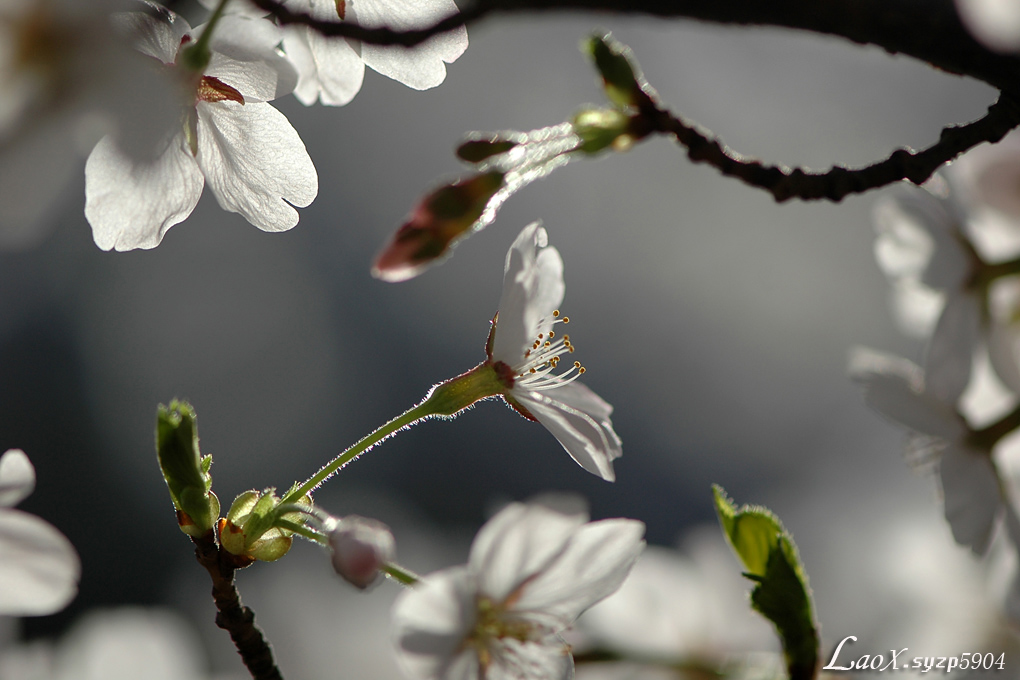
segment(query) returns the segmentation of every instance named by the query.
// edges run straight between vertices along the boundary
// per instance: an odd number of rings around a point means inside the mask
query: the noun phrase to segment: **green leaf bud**
[[[220,506],[217,497],[211,492],[212,480],[209,470],[212,462],[211,456],[200,457],[195,412],[189,404],[175,400],[167,407],[160,404],[157,416],[156,440],[157,458],[177,513],[179,526],[184,533],[196,537],[202,536],[212,528],[219,515]]]
[[[775,515],[766,508],[746,505],[738,510],[719,485],[713,485],[713,491],[717,513],[728,540],[747,570],[745,576],[757,583],[751,594],[752,607],[773,623],[781,640],[790,680],[813,680],[817,674],[819,645],[818,628],[814,618],[810,588],[797,550],[792,538]]]
[[[649,99],[643,88],[643,76],[630,48],[616,40],[609,34],[592,36],[583,43],[582,49],[591,56],[602,78],[605,92],[610,101],[621,107],[639,107]]]

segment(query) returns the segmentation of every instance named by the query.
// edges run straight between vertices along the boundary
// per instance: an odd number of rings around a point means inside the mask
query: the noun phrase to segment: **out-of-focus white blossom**
[[[86,164],[86,212],[96,244],[103,249],[155,248],[169,228],[189,217],[207,182],[223,209],[240,214],[263,231],[284,231],[296,225],[299,216],[293,206],[306,207],[317,195],[318,183],[315,169],[302,141],[287,119],[267,102],[293,90],[297,74],[276,48],[282,37],[280,29],[264,19],[226,15],[216,26],[211,41],[212,59],[202,74],[194,74],[178,63],[181,53],[202,33],[168,10],[152,6],[148,12],[130,13],[122,17],[136,39],[137,49],[162,63],[181,81],[180,123],[163,141],[162,151],[153,162],[138,162],[121,153],[108,137],[95,147]]]
[[[50,614],[62,609],[75,597],[81,569],[77,553],[66,537],[51,525],[38,517],[12,508],[31,493],[35,485],[35,472],[27,456],[21,450],[11,449],[0,456],[0,614],[17,616]]]
[[[946,518],[958,543],[970,547],[976,554],[983,554],[988,550],[995,526],[1006,505],[1000,491],[1000,482],[992,451],[972,441],[970,428],[957,409],[959,400],[970,379],[971,356],[933,343],[929,350],[926,371],[905,359],[860,349],[851,357],[850,374],[863,387],[867,404],[891,420],[910,429],[914,434],[912,445],[927,454],[939,454],[939,469]],[[940,338],[947,339],[952,334],[944,333]],[[954,322],[944,314],[943,321]]]
[[[172,121],[166,109],[172,99],[168,81],[152,69],[149,60],[130,48],[115,30],[109,13],[118,5],[114,0],[96,0],[87,4],[70,0],[0,0],[0,150],[0,249],[32,246],[47,232],[43,227],[45,213],[54,207],[78,163],[104,134],[112,134],[122,151],[133,158],[147,157],[154,149],[145,141]]]
[[[974,37],[991,49],[1001,52],[1012,52],[1020,49],[1020,3],[1015,0],[956,0],[956,6],[961,20]]]
[[[438,87],[446,78],[446,65],[457,60],[468,47],[467,29],[462,27],[440,34],[413,48],[371,45],[338,37],[326,37],[305,26],[286,26],[283,33],[283,48],[298,71],[299,79],[294,95],[304,104],[311,105],[319,101],[326,105],[341,106],[350,102],[361,89],[366,66],[413,89],[422,90]],[[398,30],[424,28],[458,11],[454,0],[285,0],[286,8],[327,21],[346,21],[369,27],[388,27]],[[227,10],[253,16],[265,14],[251,4],[235,0]],[[210,10],[216,5],[215,0],[200,0]]]
[[[211,680],[204,659],[204,653],[194,631],[177,615],[165,610],[128,607],[119,609],[93,611],[78,620],[69,633],[55,645],[40,641],[4,649],[0,656],[0,679],[14,680]]]
[[[963,208],[949,192],[947,182],[937,177],[932,184],[933,191],[915,187],[903,187],[875,203],[872,220],[876,231],[875,254],[878,264],[893,285],[893,302],[897,320],[906,333],[925,338],[932,332],[943,309],[953,298],[973,294],[969,289],[971,275],[979,263],[964,230],[966,215]]]
[[[432,573],[399,597],[393,611],[398,660],[409,677],[457,680],[532,678],[536,680],[569,679],[574,672],[570,649],[559,635],[586,609],[619,588],[642,548],[644,525],[636,520],[614,519],[588,523],[587,512],[558,510],[538,502],[510,504],[483,526],[472,544],[468,565]]]
[[[610,418],[613,407],[576,379],[585,369],[576,361],[563,373],[556,373],[560,359],[575,351],[568,335],[555,336],[554,325],[569,322],[558,310],[564,296],[563,261],[557,250],[549,245],[546,230],[537,223],[532,223],[519,234],[507,253],[501,300],[488,345],[488,357],[509,389],[505,397],[508,403],[523,415],[541,423],[550,430],[575,461],[588,471],[610,481],[616,479],[611,462],[622,454],[622,442],[614,430]]]

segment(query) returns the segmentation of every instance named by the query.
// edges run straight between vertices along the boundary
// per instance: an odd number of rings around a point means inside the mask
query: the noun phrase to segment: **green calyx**
[[[469,371],[434,387],[425,400],[418,408],[424,409],[429,415],[451,417],[479,401],[504,394],[508,388],[502,381],[493,364],[489,362],[484,362]]]
[[[209,470],[212,462],[212,456],[200,457],[195,411],[189,404],[175,400],[167,407],[160,404],[157,415],[156,444],[158,461],[175,507],[178,512],[178,523],[184,533],[197,537],[202,536],[212,528],[219,514],[219,501],[211,490],[212,480]]]
[[[292,545],[294,532],[286,526],[303,525],[303,514],[299,512],[280,512],[280,499],[276,496],[274,487],[261,491],[251,490],[240,494],[233,502],[220,529],[220,542],[223,548],[232,554],[245,556],[261,561],[274,561],[284,556]],[[291,502],[311,508],[312,503],[308,495]]]

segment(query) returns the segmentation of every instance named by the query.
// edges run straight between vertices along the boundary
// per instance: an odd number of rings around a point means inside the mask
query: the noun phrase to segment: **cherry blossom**
[[[266,20],[230,15],[220,19],[211,40],[212,59],[200,75],[188,70],[181,62],[182,53],[203,33],[168,10],[154,6],[148,13],[129,13],[122,18],[136,37],[138,50],[162,63],[181,80],[183,122],[163,140],[162,151],[153,162],[137,162],[122,154],[107,137],[96,146],[86,164],[86,212],[96,244],[103,249],[125,250],[156,247],[168,229],[188,217],[208,183],[223,210],[237,212],[263,231],[284,231],[298,224],[296,207],[308,206],[318,193],[317,175],[302,141],[287,119],[267,102],[293,90],[297,74],[276,48],[281,39],[280,29]]]
[[[622,455],[622,443],[611,422],[612,406],[576,379],[586,370],[576,360],[564,372],[556,373],[562,357],[575,352],[568,334],[557,336],[553,326],[569,323],[569,318],[561,315],[559,309],[565,293],[562,258],[556,249],[548,245],[547,231],[537,222],[523,229],[508,251],[499,310],[493,322],[487,347],[488,363],[492,365],[506,389],[502,396],[510,406],[529,419],[538,421],[551,431],[567,452],[585,469],[609,481],[616,479],[611,462]]]
[[[306,106],[320,101],[324,105],[341,106],[351,102],[362,87],[366,66],[415,90],[431,89],[443,83],[446,76],[446,64],[456,61],[468,47],[468,36],[464,27],[440,34],[413,48],[369,45],[339,37],[326,37],[305,26],[286,26],[283,32],[283,46],[287,56],[298,70],[299,80],[293,95]],[[457,5],[451,0],[287,0],[283,3],[292,11],[306,13],[320,20],[347,21],[370,27],[386,26],[401,30],[425,27],[457,11]],[[260,9],[249,3],[234,1],[227,11],[253,16],[265,15]],[[212,10],[215,0],[202,0],[203,5]]]
[[[956,7],[962,21],[969,31],[981,42],[991,49],[1002,52],[1011,52],[1020,49],[1020,3],[1015,0],[956,0]]]
[[[979,441],[957,409],[957,404],[970,378],[970,357],[938,344],[930,348],[924,371],[908,360],[859,349],[851,359],[851,376],[863,387],[867,404],[891,420],[910,429],[913,434],[912,446],[923,453],[938,454],[939,472],[944,502],[944,513],[957,543],[969,547],[977,554],[983,554],[988,550],[996,524],[1005,507],[999,475],[990,447]],[[943,321],[951,325],[958,320],[944,315]],[[952,338],[946,332],[941,338]]]
[[[63,609],[77,594],[77,585],[80,574],[80,561],[74,548],[65,536],[50,524],[33,515],[14,509],[14,505],[30,495],[35,485],[34,469],[25,453],[12,448],[0,456],[0,585],[0,615],[47,615]]]
[[[36,244],[47,232],[44,219],[82,159],[103,135],[111,134],[123,152],[136,159],[152,154],[151,131],[170,125],[167,106],[171,100],[169,82],[152,72],[147,59],[130,48],[109,19],[115,0],[97,0],[86,4],[69,0],[1,0],[0,5],[0,85],[4,93],[0,101],[0,248],[25,248]]]
[[[612,519],[589,523],[587,513],[559,499],[540,502],[510,504],[483,526],[472,544],[468,564],[433,573],[397,598],[393,612],[398,661],[409,677],[459,680],[529,678],[540,680],[567,679],[573,676],[573,660],[568,646],[559,635],[585,610],[618,589],[643,548],[644,525],[636,520]]]

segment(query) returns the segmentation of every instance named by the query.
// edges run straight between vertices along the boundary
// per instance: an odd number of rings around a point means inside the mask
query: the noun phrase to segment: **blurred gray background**
[[[360,95],[346,108],[304,107],[289,97],[276,103],[301,134],[319,171],[320,195],[291,232],[267,235],[219,208],[208,190],[193,215],[153,250],[111,254],[96,249],[83,214],[83,179],[79,176],[52,210],[51,230],[32,250],[0,253],[0,447],[24,448],[38,469],[37,492],[21,506],[60,527],[78,547],[85,565],[80,596],[64,613],[23,622],[26,637],[56,635],[87,609],[128,603],[175,604],[212,626],[206,583],[176,522],[152,449],[156,405],[179,396],[197,408],[203,452],[214,454],[214,488],[224,505],[248,488],[286,487],[380,424],[418,401],[431,385],[478,364],[500,292],[504,253],[522,226],[541,218],[566,264],[565,306],[589,385],[616,407],[613,420],[625,446],[614,485],[583,472],[544,429],[496,403],[482,403],[455,421],[420,424],[348,467],[316,496],[326,510],[372,514],[396,526],[436,526],[462,553],[407,565],[422,572],[462,559],[465,543],[496,504],[552,489],[577,491],[590,499],[594,517],[627,516],[646,521],[650,542],[669,546],[712,518],[710,483],[721,483],[738,502],[766,503],[782,517],[800,544],[829,645],[861,630],[869,612],[889,598],[869,585],[863,565],[878,558],[877,528],[920,516],[945,553],[971,559],[952,545],[932,479],[908,470],[901,457],[902,434],[867,411],[845,372],[847,349],[861,343],[919,358],[920,345],[899,335],[889,313],[887,285],[873,259],[870,207],[878,193],[831,203],[777,205],[765,194],[692,163],[666,138],[649,140],[630,151],[565,167],[509,199],[493,225],[459,245],[452,260],[405,284],[385,284],[369,277],[371,259],[423,193],[462,171],[451,152],[463,133],[476,130],[529,129],[562,122],[584,103],[602,103],[601,90],[577,43],[594,30],[608,30],[634,50],[649,80],[672,109],[707,126],[741,154],[817,169],[874,162],[898,146],[927,147],[943,126],[978,118],[995,98],[991,89],[873,49],[791,32],[598,15],[492,18],[469,29],[470,47],[437,90],[416,93],[369,70]],[[247,601],[270,598],[272,566],[257,565],[239,577]],[[220,666],[235,671],[226,635],[212,631]],[[314,546],[299,545],[296,552],[328,570]],[[426,534],[397,530],[402,551]],[[904,578],[912,582],[941,565],[928,562]],[[912,644],[898,638],[873,640],[876,649]]]

